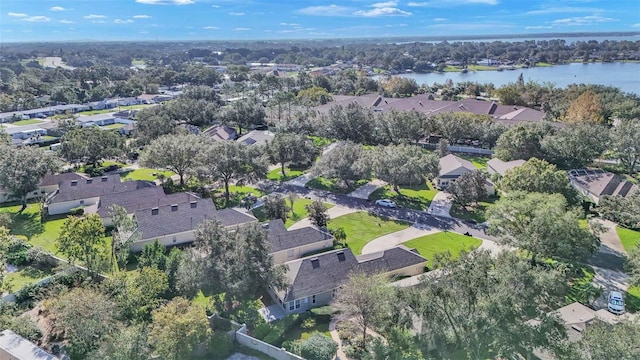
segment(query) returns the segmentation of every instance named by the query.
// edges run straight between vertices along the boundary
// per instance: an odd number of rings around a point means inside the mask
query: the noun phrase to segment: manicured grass
[[[280,168],[275,169],[267,173],[267,179],[269,180],[281,182],[290,180],[299,176],[303,174],[303,170],[294,169],[287,167],[285,169],[285,176],[283,176]]]
[[[535,66],[538,67],[548,67],[553,66],[553,64],[544,62],[539,62],[535,63]]]
[[[468,251],[472,248],[477,248],[482,244],[482,240],[477,238],[467,236],[446,231],[417,238],[404,243],[405,246],[417,249],[419,253],[430,261],[432,261],[435,254],[440,253],[449,252],[453,258],[457,258],[462,250]],[[429,262],[427,265],[431,267]]]
[[[369,179],[364,179],[356,181],[352,188],[347,188],[343,186],[339,180],[335,179],[327,179],[321,176],[313,179],[308,182],[306,186],[314,189],[326,191],[339,194],[346,194],[361,186],[362,186],[369,182]]]
[[[635,312],[640,311],[640,286],[631,286],[627,291],[625,298],[625,305],[626,311],[631,312]]]
[[[487,168],[487,163],[490,159],[490,157],[479,156],[469,155],[464,155],[458,154],[459,157],[467,160],[471,162],[477,169],[482,170]]]
[[[306,205],[311,204],[313,201],[309,199],[297,197],[294,202],[293,209],[289,212],[287,220],[284,224],[287,228],[299,221],[309,216],[306,209]],[[260,207],[253,211],[254,215],[261,221],[267,221],[269,220],[264,212],[264,207]],[[328,203],[324,203],[325,207],[329,209],[335,205]],[[290,206],[290,202],[288,198],[285,198],[287,202],[287,206]]]
[[[331,338],[329,330],[330,316],[319,316],[311,315],[309,319],[315,319],[315,326],[304,329],[302,328],[301,324],[297,326],[291,328],[285,333],[283,342],[288,341],[304,340],[310,337],[316,332],[320,333],[325,336]]]
[[[141,168],[133,170],[120,173],[120,177],[124,180],[140,180],[153,181],[157,180],[159,175],[165,176],[163,178],[168,178],[176,174],[171,171],[150,169],[148,168]]]
[[[335,218],[330,220],[328,226],[329,229],[343,228],[347,236],[346,242],[355,255],[360,255],[364,246],[369,242],[374,239],[387,234],[405,229],[410,225],[406,223],[373,216],[366,212],[355,212]]]
[[[226,208],[233,207],[242,206],[242,201],[250,194],[256,197],[261,197],[265,195],[261,190],[252,187],[246,186],[229,185],[229,189],[230,193],[230,198],[228,203],[226,203],[224,186],[221,188],[214,191],[211,195],[218,208]]]
[[[478,223],[484,222],[487,220],[486,215],[486,210],[497,201],[497,198],[492,198],[482,202],[465,207],[455,204],[452,207],[450,211],[450,215],[457,218]]]
[[[468,65],[467,68],[470,71],[486,71],[497,70],[497,67],[495,66],[477,65]]]
[[[617,225],[616,230],[619,236],[623,246],[626,252],[628,253],[635,248],[640,244],[640,231],[636,231],[618,226]]]
[[[400,186],[400,195],[389,185],[378,189],[369,196],[369,201],[374,201],[380,199],[391,199],[399,206],[403,208],[409,208],[419,210],[426,210],[430,204],[433,198],[438,191],[432,187],[432,185],[428,183],[414,186]]]
[[[581,302],[579,301],[585,297],[581,293],[586,286],[592,282],[595,275],[595,271],[589,266],[581,266],[578,270],[578,275],[569,280],[569,285],[570,287],[567,296],[566,295],[567,304],[574,302]]]
[[[24,120],[20,120],[15,122],[10,123],[13,125],[20,126],[38,124],[43,123],[43,121],[36,119],[28,119]]]
[[[12,292],[19,290],[25,286],[35,283],[49,276],[53,275],[53,272],[51,268],[41,269],[29,266],[24,267],[17,271],[12,273],[8,273],[5,275],[4,284],[7,288],[7,291]]]
[[[113,124],[102,126],[102,128],[107,129],[117,129],[121,128],[125,126],[125,124],[119,123],[115,123]]]
[[[7,206],[0,208],[0,212],[8,212],[12,213],[13,222],[11,226],[11,234],[25,236],[30,244],[40,247],[52,253],[56,254],[57,248],[55,243],[61,228],[67,216],[58,216],[52,217],[43,224],[40,220],[40,204],[31,202],[22,214],[16,214],[21,206],[17,205]]]

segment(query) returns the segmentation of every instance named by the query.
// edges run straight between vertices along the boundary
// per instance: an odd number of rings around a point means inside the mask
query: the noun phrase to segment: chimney
[[[73,186],[77,186],[78,181],[76,180],[72,180],[70,185]]]
[[[171,211],[174,212],[178,210],[178,204],[172,204],[171,207]]]
[[[159,208],[155,207],[151,209],[151,214],[154,215],[158,215],[159,211]]]
[[[191,201],[190,204],[190,208],[197,208],[197,201]]]

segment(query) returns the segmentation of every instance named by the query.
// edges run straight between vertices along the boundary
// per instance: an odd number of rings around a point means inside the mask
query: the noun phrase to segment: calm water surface
[[[565,87],[570,84],[597,84],[617,87],[626,92],[640,94],[640,63],[591,63],[587,64],[575,63],[576,64],[561,65],[523,69],[496,71],[470,71],[466,73],[457,72],[417,74],[403,74],[399,76],[415,79],[418,84],[432,85],[437,82],[441,84],[450,79],[455,83],[468,81],[480,83],[492,83],[497,87],[517,81],[518,77],[522,72],[525,82],[532,80],[540,83],[551,82],[558,87]]]

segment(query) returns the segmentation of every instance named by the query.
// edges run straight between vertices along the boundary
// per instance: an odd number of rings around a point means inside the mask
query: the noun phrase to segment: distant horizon
[[[555,39],[563,38],[616,37],[640,37],[640,31],[605,31],[601,32],[573,32],[541,33],[490,34],[468,35],[459,35],[405,36],[401,35],[395,36],[373,37],[348,37],[343,40],[363,41],[384,40],[392,41],[396,40],[419,41],[450,41],[461,40],[465,41],[476,40],[522,39],[522,41],[532,38]],[[252,39],[153,39],[144,38],[146,39],[129,39],[125,40],[113,39],[79,39],[57,40],[46,41],[42,40],[22,41],[4,41],[0,40],[0,44],[9,44],[66,43],[85,43],[89,42],[96,43],[124,42],[129,43],[140,43],[163,42],[167,43],[186,42],[192,42],[196,43],[200,42],[235,42],[239,43],[254,42],[275,42],[311,41],[324,42],[334,40],[330,38],[296,38]],[[640,38],[633,40],[635,41],[640,40]]]
[[[202,41],[337,39],[370,37],[385,38],[427,36],[472,36],[482,33],[505,36],[524,34],[592,32],[627,32],[640,30],[640,5],[637,1],[577,0],[547,0],[531,1],[509,0],[345,0],[333,2],[329,0],[281,0],[277,2],[264,0],[121,0],[99,1],[73,0],[3,0],[0,12],[0,43],[70,41],[141,41],[146,40],[183,41],[191,40]]]

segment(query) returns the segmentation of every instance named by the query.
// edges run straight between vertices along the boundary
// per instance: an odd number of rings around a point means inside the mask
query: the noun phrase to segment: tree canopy
[[[425,152],[420,146],[403,144],[404,145],[398,145],[378,146],[368,154],[369,164],[373,174],[376,178],[383,180],[393,185],[394,190],[399,192],[399,185],[411,185],[424,183],[427,179],[431,179],[437,175],[439,166],[439,160],[436,154],[431,152]]]
[[[195,174],[199,164],[200,157],[205,148],[205,139],[199,136],[193,135],[165,135],[149,143],[139,158],[139,162],[145,166],[156,169],[160,169],[165,168],[174,171],[180,178],[180,185],[184,185],[184,176],[191,174]]]

